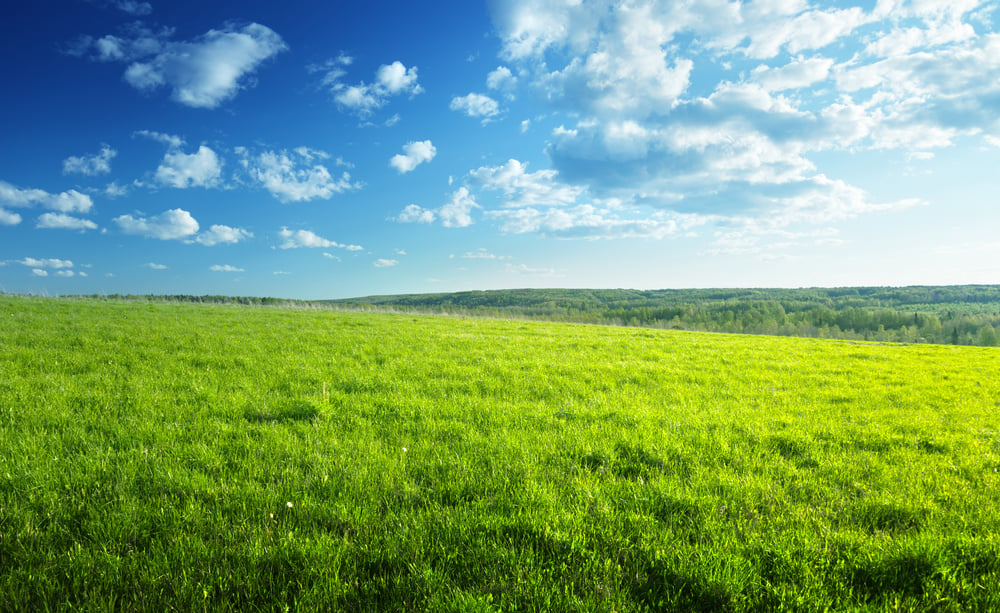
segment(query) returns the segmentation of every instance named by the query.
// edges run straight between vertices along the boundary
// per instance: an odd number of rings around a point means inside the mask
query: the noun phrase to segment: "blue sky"
[[[226,294],[315,299],[380,294],[522,287],[774,287],[1000,283],[1000,212],[996,200],[1000,162],[1000,40],[996,2],[931,0],[847,2],[769,1],[536,0],[415,2],[47,0],[9,6],[0,25],[0,291],[42,293]]]

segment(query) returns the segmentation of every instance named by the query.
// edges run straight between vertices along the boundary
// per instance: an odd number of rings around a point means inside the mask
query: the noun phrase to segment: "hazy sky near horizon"
[[[1000,178],[1000,36],[996,2],[975,0],[872,0],[857,3],[796,0],[622,0],[371,1],[43,0],[8,4],[0,32],[0,291],[57,294],[99,293],[216,294],[314,298],[519,287],[621,287],[644,288],[1000,283]]]

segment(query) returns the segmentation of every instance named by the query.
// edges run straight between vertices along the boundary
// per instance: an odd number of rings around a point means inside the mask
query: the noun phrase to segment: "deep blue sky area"
[[[843,2],[699,0],[694,2],[523,0],[414,2],[67,0],[12,4],[0,25],[0,291],[47,294],[111,293],[218,294],[314,298],[518,287],[632,287],[639,288],[1000,283],[996,168],[1000,162],[1000,34],[996,33],[997,2],[980,0]]]

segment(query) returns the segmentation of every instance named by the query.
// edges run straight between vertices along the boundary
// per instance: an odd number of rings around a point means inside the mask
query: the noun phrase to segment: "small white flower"
[[[405,447],[403,447],[402,450],[405,454],[407,452],[407,448]]]
[[[289,507],[289,509],[293,508],[293,503],[290,501],[289,501],[285,503],[288,509]]]

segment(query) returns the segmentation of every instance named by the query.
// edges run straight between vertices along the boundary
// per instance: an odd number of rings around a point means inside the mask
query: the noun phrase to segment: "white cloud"
[[[423,208],[415,204],[409,204],[403,210],[394,220],[403,223],[432,223],[436,218],[435,212],[431,210]]]
[[[199,234],[194,238],[194,242],[206,246],[212,246],[220,244],[235,244],[253,237],[253,234],[241,228],[234,228],[223,225],[212,225],[208,231]]]
[[[153,217],[134,217],[130,215],[124,215],[117,217],[113,220],[125,234],[138,235],[163,240],[174,240],[187,238],[197,233],[199,229],[199,225],[189,212],[179,208],[169,210]]]
[[[153,56],[162,51],[175,31],[170,28],[163,28],[158,31],[153,31],[141,22],[133,22],[121,28],[120,35],[107,35],[96,39],[91,36],[82,36],[70,45],[69,54],[79,57],[87,57],[98,62],[130,62]]]
[[[415,204],[407,205],[399,215],[391,220],[402,223],[417,223],[430,224],[439,219],[443,227],[456,228],[469,226],[474,223],[471,214],[473,209],[481,208],[467,187],[461,187],[453,193],[450,201],[437,209],[426,209]]]
[[[522,264],[520,265],[506,264],[506,272],[512,274],[523,276],[558,277],[558,273],[554,268],[542,268],[532,267]]]
[[[387,65],[382,65],[377,69],[374,82],[369,84],[364,82],[352,85],[343,84],[342,80],[347,74],[346,67],[353,63],[353,58],[343,55],[318,66],[311,67],[311,71],[322,73],[321,84],[334,95],[334,100],[342,107],[362,117],[368,117],[376,110],[386,105],[391,97],[401,95],[415,96],[423,92],[423,87],[419,84],[417,66],[408,68],[399,60]]]
[[[75,217],[60,213],[45,213],[39,216],[36,226],[36,228],[51,229],[90,230],[97,229],[97,224],[92,221]]]
[[[797,59],[781,67],[773,68],[763,65],[753,70],[753,79],[768,91],[779,91],[807,87],[824,80],[828,77],[834,62],[829,58],[818,57],[806,59]]]
[[[9,226],[18,225],[22,220],[21,216],[15,213],[12,213],[1,208],[0,209],[0,225],[5,225]]]
[[[143,2],[135,0],[118,0],[115,4],[116,7],[125,13],[136,16],[142,16],[150,14],[153,9],[152,5],[148,2]]]
[[[148,268],[154,270],[167,270],[168,266],[161,264],[150,262],[144,266]]]
[[[805,209],[796,198],[808,193],[844,196],[844,190],[824,181],[808,152],[854,147],[876,131],[885,118],[845,97],[815,89],[818,84],[831,88],[859,62],[856,49],[831,45],[876,18],[860,9],[813,8],[803,0],[746,3],[729,0],[689,3],[593,1],[584,3],[516,0],[491,5],[510,69],[491,72],[486,81],[497,89],[515,74],[557,113],[564,113],[571,123],[553,131],[548,150],[553,169],[529,173],[515,159],[504,166],[470,171],[471,187],[502,194],[501,209],[486,212],[504,231],[587,237],[668,236],[678,232],[678,219],[687,214],[718,220],[764,214],[779,219],[803,218]],[[693,93],[691,79],[696,63],[723,75],[714,85],[704,79]],[[826,215],[843,215],[830,197],[809,200]],[[924,130],[922,144],[945,141],[950,133]],[[848,199],[851,211],[869,210],[874,206],[863,197]],[[760,65],[746,76],[747,58],[769,59],[769,65]],[[831,55],[843,53],[843,68]]]
[[[0,181],[0,207],[6,206],[13,207],[30,207],[38,204],[48,209],[68,213],[88,213],[93,205],[92,198],[75,190],[69,190],[55,195],[40,189],[21,189],[4,181]]]
[[[342,172],[340,176],[335,178],[325,165],[313,162],[319,152],[313,150],[277,151],[268,151],[252,156],[245,149],[237,151],[243,155],[241,164],[251,177],[281,202],[292,202],[309,201],[315,199],[328,199],[337,194],[362,188],[360,183],[352,182],[349,172]],[[338,159],[338,165],[347,165]]]
[[[444,227],[467,227],[474,223],[471,217],[471,211],[475,208],[480,208],[478,204],[467,188],[463,187],[455,191],[450,202],[438,209],[437,213]]]
[[[118,153],[107,145],[103,145],[101,149],[100,153],[90,156],[71,156],[63,161],[63,173],[74,173],[83,174],[89,176],[94,176],[109,173],[111,169],[110,162]]]
[[[507,260],[511,259],[511,256],[499,256],[492,253],[488,250],[484,248],[481,248],[475,251],[467,252],[461,256],[464,259],[489,260]]]
[[[498,91],[502,93],[509,99],[513,99],[515,90],[518,83],[518,79],[507,66],[499,66],[487,75],[486,84],[489,89]]]
[[[217,272],[233,272],[231,273],[240,272],[245,272],[244,269],[229,265],[214,265],[209,268],[210,271]]]
[[[171,90],[171,99],[183,105],[198,108],[215,108],[252,83],[252,76],[264,61],[288,48],[280,36],[268,27],[255,23],[240,27],[228,25],[218,30],[214,29],[190,41],[170,41],[171,31],[152,32],[140,25],[128,27],[123,36],[108,35],[99,39],[84,39],[80,46],[93,51],[97,60],[129,63],[124,75],[125,82],[142,91],[153,91],[166,86]],[[128,3],[137,7],[142,3]]]
[[[51,209],[66,213],[76,212],[81,213],[85,213],[89,212],[93,204],[92,199],[88,195],[80,193],[75,190],[69,190],[53,196],[43,201],[44,206]]]
[[[46,277],[49,275],[48,271],[41,269],[33,269],[31,273],[35,276],[42,277]]]
[[[422,89],[417,82],[417,67],[407,69],[400,61],[396,61],[391,64],[380,66],[376,73],[376,88],[390,95],[396,95],[401,93],[420,94]]]
[[[580,187],[568,185],[559,181],[555,170],[542,170],[531,173],[527,172],[527,165],[515,159],[510,159],[505,165],[496,167],[481,167],[469,173],[474,185],[489,190],[499,191],[504,194],[504,207],[543,206],[558,206],[574,203],[583,191]]]
[[[397,266],[399,262],[393,259],[378,259],[373,263],[374,267],[379,268],[384,268]]]
[[[500,222],[502,231],[516,234],[527,233],[540,233],[561,238],[598,239],[652,238],[659,239],[677,234],[679,224],[672,217],[661,214],[642,215],[640,211],[621,211],[610,208],[585,204],[572,207],[542,210],[530,207],[516,209],[488,211],[487,216]]]
[[[133,133],[133,137],[138,136],[159,142],[165,144],[172,149],[176,149],[184,145],[185,141],[180,136],[162,133],[155,131],[141,130]]]
[[[157,169],[155,176],[159,183],[176,188],[205,187],[213,187],[217,185],[221,177],[222,162],[214,151],[203,145],[194,154],[188,154],[178,151],[168,151]]]
[[[284,226],[279,233],[284,242],[278,247],[282,249],[307,248],[339,248],[351,251],[362,251],[363,247],[356,245],[347,245],[326,239],[309,230],[291,230]]]
[[[69,269],[74,267],[74,263],[70,260],[66,260],[55,258],[44,258],[40,259],[28,257],[17,262],[27,267],[38,268]]]
[[[476,93],[471,93],[465,96],[453,98],[450,104],[450,109],[456,111],[464,112],[467,116],[475,118],[482,118],[482,123],[488,123],[495,117],[500,114],[499,104],[490,97]]]
[[[104,193],[108,198],[117,198],[126,196],[129,192],[128,187],[120,185],[114,181],[105,186]]]
[[[404,153],[393,156],[390,161],[390,166],[394,168],[401,174],[409,172],[413,170],[422,163],[431,161],[436,155],[437,151],[430,140],[408,142],[403,148]]]

